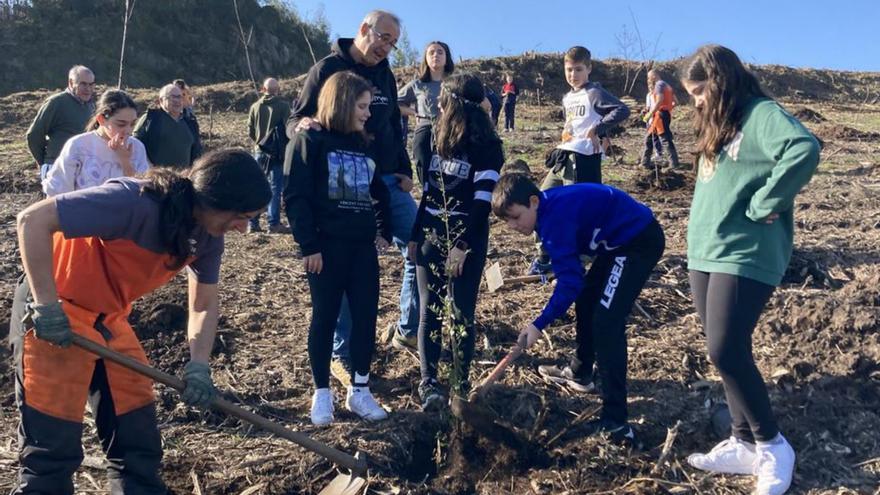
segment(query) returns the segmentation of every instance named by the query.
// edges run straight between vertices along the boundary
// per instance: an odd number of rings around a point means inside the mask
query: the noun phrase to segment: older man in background
[[[248,117],[248,136],[254,144],[254,157],[266,173],[270,181],[272,196],[267,213],[268,228],[270,233],[285,233],[290,231],[280,223],[280,205],[284,184],[283,166],[285,149],[288,141],[285,130],[285,125],[290,114],[290,105],[279,96],[281,89],[279,82],[274,78],[266,78],[261,89],[262,96],[251,106]],[[258,215],[250,220],[248,232],[257,232],[261,230]]]
[[[198,155],[198,142],[194,137],[189,125],[183,117],[183,94],[181,89],[173,84],[167,84],[161,88],[159,95],[159,107],[149,109],[137,122],[133,133],[136,138],[143,142],[149,160],[153,166],[166,166],[176,168],[186,168],[191,166],[193,161]]]
[[[67,89],[49,97],[40,108],[26,135],[29,150],[37,165],[42,180],[57,157],[68,139],[83,132],[88,121],[95,111],[94,95],[95,91],[95,75],[88,67],[77,65],[69,69]]]

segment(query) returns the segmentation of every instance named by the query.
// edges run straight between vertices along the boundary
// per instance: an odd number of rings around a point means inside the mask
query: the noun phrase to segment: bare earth
[[[484,493],[488,494],[633,493],[720,494],[749,492],[750,477],[710,476],[686,466],[686,455],[717,443],[708,418],[723,394],[718,376],[707,360],[704,341],[689,294],[685,253],[685,232],[693,180],[690,170],[660,170],[660,180],[637,167],[644,130],[630,126],[613,143],[626,151],[603,164],[605,181],[630,193],[653,208],[666,232],[668,248],[639,301],[645,312],[635,312],[629,322],[630,412],[647,446],[634,452],[583,436],[582,426],[597,403],[595,396],[573,394],[540,380],[536,366],[566,359],[574,347],[573,313],[547,331],[549,337],[516,363],[483,401],[532,442],[530,448],[518,451],[460,426],[445,416],[429,416],[418,411],[418,365],[413,356],[379,343],[374,365],[374,392],[393,412],[386,422],[367,425],[337,405],[337,422],[326,428],[311,427],[308,417],[311,383],[305,346],[311,309],[307,285],[290,236],[229,234],[222,281],[222,316],[213,358],[214,379],[227,398],[347,452],[364,451],[370,462],[369,493]],[[880,165],[878,161],[880,105],[785,102],[825,143],[820,169],[796,203],[796,248],[788,275],[771,299],[755,333],[754,350],[781,426],[799,458],[791,493],[827,494],[880,493],[880,260]],[[317,493],[335,474],[333,465],[319,457],[232,419],[182,407],[173,391],[158,386],[160,425],[165,444],[165,480],[176,493],[245,494]],[[14,285],[21,272],[15,233],[15,213],[39,198],[35,166],[30,162],[22,138],[44,93],[0,97],[0,318],[0,336],[6,336]],[[475,379],[484,376],[514,342],[517,327],[537,314],[553,286],[530,284],[480,294]],[[189,356],[185,348],[185,285],[182,277],[136,304],[131,319],[155,367],[178,374]],[[559,137],[562,123],[549,117],[556,109],[523,105],[518,110],[522,131],[504,135],[508,160],[525,159],[537,179],[544,175],[543,155]],[[0,348],[0,492],[8,492],[15,484],[17,411],[14,404],[11,359],[6,346]],[[499,262],[506,277],[524,273],[533,255],[532,240],[508,232],[499,222],[492,225],[490,262]],[[246,146],[245,113],[214,113],[211,127],[201,116],[208,147]],[[379,310],[379,334],[397,318],[400,256],[382,256],[382,291]],[[102,493],[107,489],[93,424],[87,418],[86,462],[75,477],[81,493]],[[689,108],[681,108],[673,125],[681,151],[690,146]],[[654,470],[668,429],[681,422],[667,464]]]

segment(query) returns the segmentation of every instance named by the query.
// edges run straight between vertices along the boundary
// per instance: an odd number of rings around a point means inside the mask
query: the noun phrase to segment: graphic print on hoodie
[[[370,190],[370,184],[376,169],[375,162],[364,154],[359,152],[335,150],[327,153],[328,173],[328,199],[340,201],[339,208],[359,209],[372,209]]]

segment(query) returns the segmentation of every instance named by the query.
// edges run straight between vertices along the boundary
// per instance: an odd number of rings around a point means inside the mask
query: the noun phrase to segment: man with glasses
[[[413,186],[411,166],[402,137],[401,117],[397,102],[397,86],[387,58],[396,47],[401,27],[400,20],[390,12],[375,10],[365,16],[354,38],[339,38],[333,45],[331,53],[311,68],[287,125],[287,134],[292,140],[297,132],[310,128],[321,129],[313,119],[317,111],[318,95],[325,81],[332,75],[341,71],[350,71],[363,77],[372,83],[374,91],[370,108],[370,116],[364,128],[372,137],[370,153],[390,193],[391,201],[391,226],[395,244],[401,250],[404,266],[400,296],[400,318],[395,326],[402,337],[413,337],[417,334],[419,315],[418,293],[415,282],[415,265],[406,257],[406,248],[415,218],[417,207],[410,193]],[[334,359],[331,365],[332,374],[345,385],[349,385],[348,345],[351,323],[347,301],[343,300],[334,343]],[[289,162],[284,166],[289,171]]]
[[[165,166],[177,168],[185,168],[191,166],[193,161],[198,155],[199,144],[193,135],[189,125],[183,117],[183,92],[179,87],[173,84],[167,84],[161,88],[159,95],[159,107],[149,109],[137,122],[133,133],[136,138],[143,142],[150,163],[154,166]]]
[[[69,70],[67,89],[48,98],[40,108],[26,135],[29,150],[37,165],[42,180],[62,149],[68,139],[83,132],[88,121],[96,110],[93,96],[95,92],[95,76],[89,68],[78,64]]]

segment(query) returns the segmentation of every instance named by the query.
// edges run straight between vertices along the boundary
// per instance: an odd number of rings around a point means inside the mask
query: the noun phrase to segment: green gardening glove
[[[63,311],[60,301],[55,301],[50,303],[38,305],[34,303],[29,303],[26,308],[26,312],[24,322],[32,324],[34,329],[34,335],[38,338],[59,346],[65,348],[70,347],[73,337],[73,335],[67,315]]]
[[[189,361],[184,368],[184,372],[183,379],[185,383],[185,387],[182,393],[182,400],[188,405],[203,408],[209,407],[217,392],[214,386],[211,376],[211,370],[209,365],[204,363]]]

